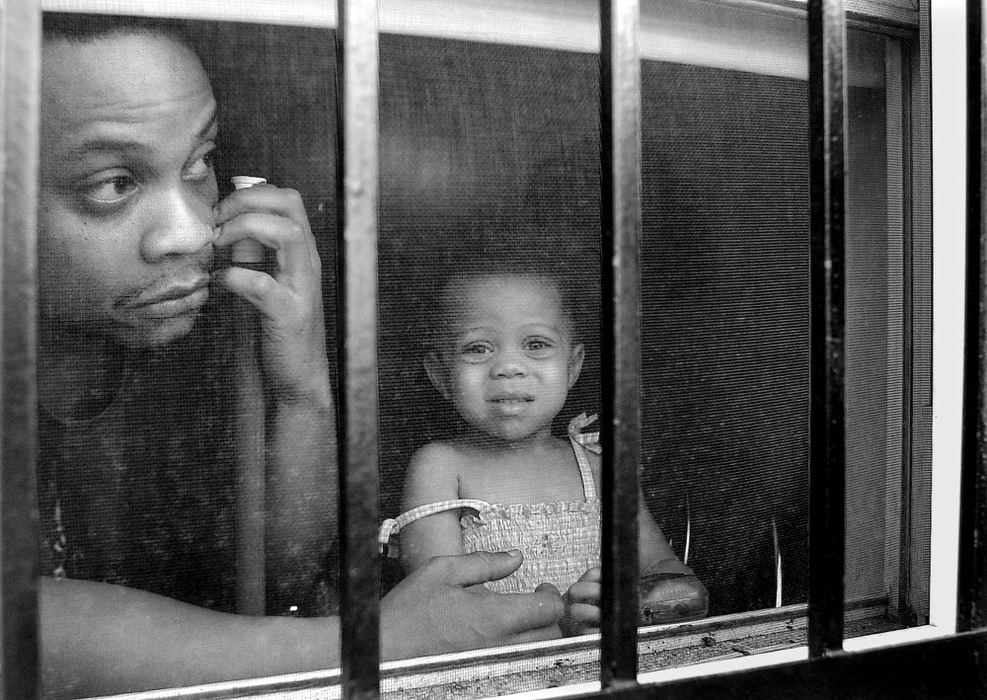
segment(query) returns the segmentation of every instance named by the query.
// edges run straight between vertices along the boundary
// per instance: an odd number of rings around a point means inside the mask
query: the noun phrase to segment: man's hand
[[[336,438],[322,305],[320,260],[300,195],[293,190],[263,185],[235,191],[215,207],[218,247],[230,246],[239,240],[252,239],[273,251],[269,273],[235,265],[216,274],[220,284],[252,305],[258,311],[265,394],[271,399],[266,427],[265,523],[267,594],[281,610],[307,604],[312,582],[320,570],[327,551],[332,551],[336,528]]]
[[[579,580],[572,584],[563,597],[565,604],[565,617],[560,626],[567,637],[585,633],[588,629],[598,628],[600,623],[600,613],[599,604],[601,589],[601,570],[598,566],[586,571]]]
[[[226,247],[241,239],[253,239],[274,251],[274,264],[270,274],[235,266],[217,272],[217,279],[225,288],[251,303],[260,314],[265,375],[268,387],[279,401],[306,400],[327,405],[331,403],[321,287],[321,264],[301,197],[296,191],[269,185],[262,185],[236,191],[218,203],[214,209],[218,235],[215,246]]]
[[[562,600],[552,586],[540,586],[536,592],[528,594],[499,594],[491,592],[479,584],[507,576],[519,567],[523,558],[519,552],[503,553],[479,553],[434,558],[408,576],[385,597],[382,603],[382,635],[383,657],[388,660],[554,638],[559,636],[558,624],[565,610]]]

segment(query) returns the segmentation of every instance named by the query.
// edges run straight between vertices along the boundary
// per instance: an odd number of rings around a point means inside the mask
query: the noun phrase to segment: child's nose
[[[512,378],[525,376],[527,372],[526,364],[523,357],[520,353],[508,351],[502,351],[498,356],[491,368],[492,374],[495,378]]]

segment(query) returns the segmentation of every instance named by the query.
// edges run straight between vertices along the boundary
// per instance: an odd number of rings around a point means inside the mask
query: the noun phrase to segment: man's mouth
[[[163,289],[155,290],[152,294],[139,296],[131,306],[146,316],[165,318],[182,315],[197,311],[205,304],[209,294],[208,285],[210,279],[208,275],[202,275],[188,281],[174,284]]]

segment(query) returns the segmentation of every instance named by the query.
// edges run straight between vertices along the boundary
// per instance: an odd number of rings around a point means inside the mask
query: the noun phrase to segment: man
[[[211,159],[216,137],[216,105],[207,77],[194,53],[162,26],[98,19],[87,30],[56,16],[47,18],[43,62],[39,235],[40,281],[39,391],[43,425],[88,439],[115,413],[127,414],[125,397],[136,389],[134,357],[187,342],[209,298],[228,293],[246,300],[260,315],[263,371],[273,405],[269,410],[269,552],[273,568],[314,576],[334,527],[333,412],[323,326],[319,258],[301,200],[294,191],[267,186],[238,191],[220,201]],[[140,482],[118,477],[141,467],[109,460],[98,474],[83,454],[62,459],[42,461],[39,473],[45,576],[41,584],[42,673],[46,691],[56,695],[100,694],[323,668],[338,661],[338,618],[245,617],[211,610],[140,589],[140,569],[154,568],[161,557],[180,569],[182,556],[155,546],[157,533],[171,525],[155,521],[145,527],[130,558],[103,557],[98,512],[113,520],[118,492],[140,490]],[[436,559],[397,586],[382,602],[382,653],[389,659],[540,638],[554,634],[564,606],[556,592],[545,591],[524,596],[498,596],[472,585],[507,575],[520,564],[520,555],[500,553]],[[214,259],[236,242],[250,238],[275,251],[272,274],[232,266],[213,272]],[[115,454],[118,438],[98,438],[98,449]],[[179,471],[171,494],[196,475]],[[161,499],[157,490],[137,502],[153,508]],[[141,519],[131,506],[126,517]],[[116,529],[105,536],[125,539]]]

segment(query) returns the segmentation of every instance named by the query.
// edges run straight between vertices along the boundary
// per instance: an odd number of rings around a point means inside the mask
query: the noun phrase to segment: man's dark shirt
[[[126,376],[106,391],[92,418],[73,422],[58,418],[45,409],[39,410],[38,496],[40,515],[40,561],[42,574],[121,584],[219,610],[232,611],[234,600],[234,479],[229,381],[229,357],[216,340],[197,330],[189,339],[130,362]]]

